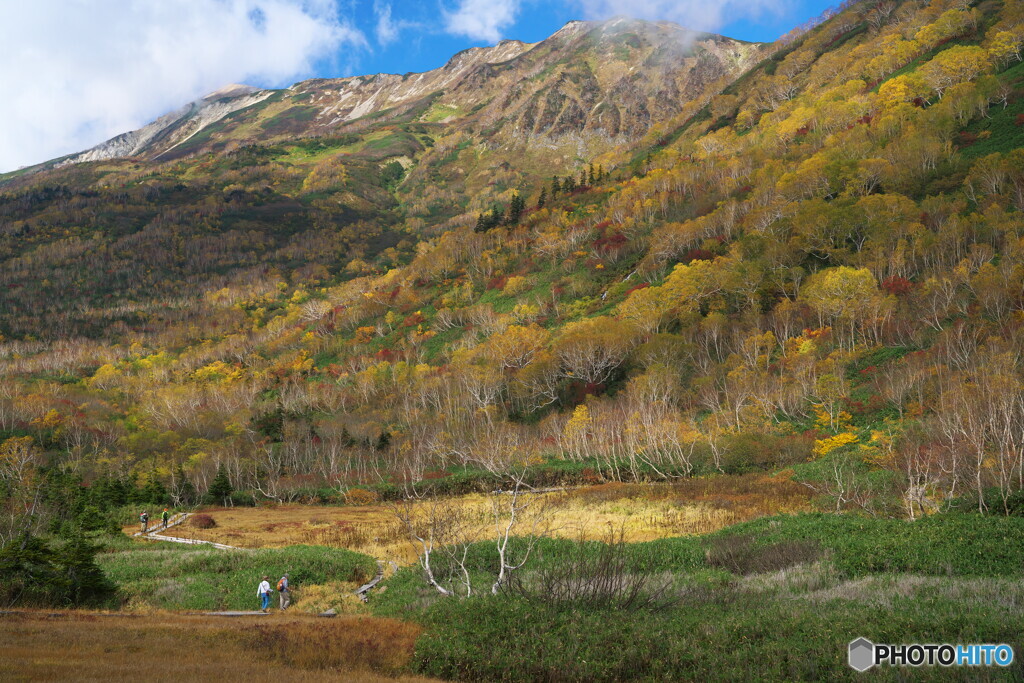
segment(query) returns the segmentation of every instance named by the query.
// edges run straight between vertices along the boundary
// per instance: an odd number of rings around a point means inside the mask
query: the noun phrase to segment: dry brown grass
[[[210,680],[259,682],[288,680],[305,681],[347,680],[376,681],[392,680],[410,660],[419,626],[395,620],[364,617],[317,619],[310,617],[256,617],[224,618],[175,615],[123,616],[80,612],[58,613],[31,612],[0,616],[0,681],[91,681],[136,680],[157,681]],[[430,679],[403,677],[398,680],[425,681]]]
[[[730,525],[767,515],[809,510],[808,489],[795,483],[784,473],[776,476],[753,474],[678,480],[668,484],[628,484],[614,483],[543,494],[553,534],[569,538],[603,538],[611,527],[624,533],[625,541],[634,542],[674,536],[709,533]],[[381,504],[335,507],[291,505],[278,505],[255,508],[218,508],[205,511],[216,520],[217,528],[205,530],[177,527],[172,534],[244,547],[278,547],[302,543],[346,548],[405,565],[416,560],[415,551],[408,541],[404,528],[388,505]],[[475,519],[481,528],[490,524],[491,504],[487,496],[476,494],[461,497],[455,500],[469,518]]]
[[[256,625],[242,633],[242,638],[246,644],[276,662],[306,670],[361,670],[392,674],[398,674],[409,662],[418,636],[422,630],[418,625],[393,619],[367,617],[339,618],[328,622],[292,621],[286,624]]]

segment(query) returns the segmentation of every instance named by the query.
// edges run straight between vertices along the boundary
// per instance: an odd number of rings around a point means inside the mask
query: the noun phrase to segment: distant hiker
[[[143,511],[140,515],[140,525],[142,533],[147,533],[148,529],[148,524],[149,516],[147,511]]]
[[[277,584],[277,590],[279,591],[280,603],[280,608],[283,612],[290,604],[289,576],[286,572],[280,579]]]
[[[271,594],[271,586],[269,583],[269,576],[263,576],[262,581],[259,585],[257,594],[261,601],[261,612],[267,612],[270,604]]]
[[[162,522],[163,528],[167,528],[168,523],[169,519],[169,511],[166,507],[162,513]]]

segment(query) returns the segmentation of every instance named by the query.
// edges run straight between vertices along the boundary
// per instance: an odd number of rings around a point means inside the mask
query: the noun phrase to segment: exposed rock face
[[[260,102],[270,96],[274,92],[236,84],[222,88],[169,114],[163,116],[142,128],[115,137],[99,145],[67,159],[63,163],[77,163],[133,156],[157,150],[166,151],[187,140],[194,134],[231,113]]]
[[[571,22],[547,39],[534,45],[508,39],[488,48],[473,48],[456,54],[442,67],[428,72],[399,75],[390,74],[304,81],[282,91],[270,91],[231,85],[137,130],[123,134],[63,162],[72,163],[132,156],[155,159],[170,158],[202,150],[207,145],[244,144],[257,141],[358,132],[400,116],[418,116],[425,122],[445,124],[481,138],[486,145],[555,144],[562,138],[600,138],[611,144],[634,140],[646,133],[654,122],[675,115],[686,101],[706,95],[707,85],[725,75],[737,75],[757,60],[761,46],[713,35],[696,33],[667,22],[654,23],[619,18],[604,22]],[[216,123],[222,124],[198,139],[193,136]]]

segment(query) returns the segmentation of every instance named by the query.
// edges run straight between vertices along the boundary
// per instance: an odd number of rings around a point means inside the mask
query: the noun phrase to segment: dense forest
[[[45,488],[69,482],[184,505],[206,493],[220,470],[237,500],[325,500],[463,472],[545,468],[577,481],[643,480],[788,468],[832,509],[915,517],[951,504],[1000,515],[1024,513],[1024,4],[1019,0],[855,2],[771,45],[750,47],[757,63],[707,72],[678,105],[614,136],[589,124],[547,131],[553,145],[589,150],[543,163],[512,142],[518,121],[443,111],[438,94],[424,103],[303,138],[293,115],[276,114],[277,137],[192,150],[174,158],[95,161],[0,177],[0,478],[7,512],[0,534],[6,540]],[[601,49],[636,60],[656,30],[636,21],[611,31]],[[562,61],[552,71],[521,75],[580,83],[580,65]],[[512,73],[533,51],[501,64]]]

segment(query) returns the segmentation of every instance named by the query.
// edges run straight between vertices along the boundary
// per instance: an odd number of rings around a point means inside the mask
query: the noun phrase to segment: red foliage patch
[[[962,148],[972,145],[977,141],[978,137],[977,135],[968,131],[961,131],[957,137],[957,145]]]
[[[487,289],[490,290],[495,289],[499,290],[503,290],[507,282],[507,276],[500,276],[492,279],[488,282]]]
[[[384,348],[374,354],[374,358],[378,361],[385,361],[390,362],[394,361],[397,356],[396,352],[391,349]]]
[[[628,244],[628,238],[620,232],[614,232],[607,236],[599,238],[593,241],[594,250],[599,253],[607,254],[622,250]]]
[[[907,279],[899,276],[890,276],[882,281],[881,285],[884,290],[890,294],[898,296],[903,296],[910,292],[913,287],[913,283]]]
[[[589,395],[599,396],[603,394],[606,388],[605,384],[601,383],[587,383],[577,380],[571,383],[569,387],[569,393],[570,405],[575,406],[581,404],[585,399]]]
[[[426,319],[421,313],[417,312],[410,315],[404,319],[402,325],[405,327],[411,327],[423,323]]]
[[[1015,119],[1015,125],[1018,126],[1024,126],[1024,113],[1020,114],[1018,114]]]
[[[627,296],[633,292],[639,290],[650,287],[650,284],[645,282],[631,288],[626,291],[625,294]]]
[[[189,520],[189,525],[201,529],[206,529],[215,528],[217,525],[215,520],[209,514],[195,514]]]

